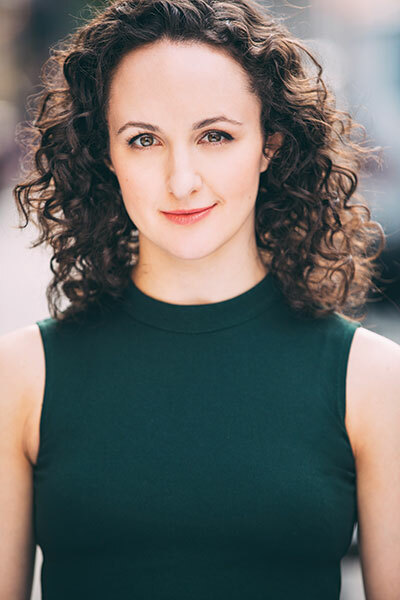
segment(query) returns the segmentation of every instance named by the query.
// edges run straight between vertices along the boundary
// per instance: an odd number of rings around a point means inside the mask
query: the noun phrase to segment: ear
[[[109,158],[105,158],[104,161],[106,165],[114,174],[116,173],[114,168],[112,164],[110,159]]]
[[[272,158],[277,150],[281,147],[284,140],[283,133],[277,132],[268,137],[267,141],[264,147],[264,153],[262,158],[260,172],[266,171],[269,165]]]

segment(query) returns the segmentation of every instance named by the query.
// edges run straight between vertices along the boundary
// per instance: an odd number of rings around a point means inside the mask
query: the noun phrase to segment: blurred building
[[[373,217],[381,223],[387,236],[387,248],[382,259],[385,266],[384,276],[394,280],[386,289],[386,301],[370,304],[366,326],[400,343],[400,167],[400,4],[398,0],[334,0],[296,0],[296,6],[285,0],[266,1],[273,14],[284,21],[290,30],[305,41],[316,54],[324,68],[325,78],[337,95],[339,107],[349,111],[366,128],[372,144],[381,145],[386,153],[382,170],[374,170],[361,183],[361,189],[372,209]],[[44,249],[29,250],[28,245],[36,233],[32,230],[20,232],[16,229],[17,215],[10,191],[18,178],[18,163],[22,156],[14,141],[16,123],[28,118],[25,108],[28,95],[38,91],[40,69],[49,54],[49,47],[80,24],[90,8],[103,3],[72,0],[57,3],[52,0],[0,0],[0,197],[0,333],[28,324],[48,315],[44,294],[45,287],[50,278],[49,255]],[[360,600],[364,599],[355,532],[354,543],[343,564],[343,583],[342,600]],[[41,564],[40,550],[38,551],[33,600],[40,599],[38,576]]]

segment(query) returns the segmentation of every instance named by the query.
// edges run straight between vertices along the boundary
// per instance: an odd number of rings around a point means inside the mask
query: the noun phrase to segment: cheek
[[[160,178],[155,176],[154,168],[150,171],[139,167],[139,165],[130,163],[116,166],[117,174],[123,200],[129,214],[132,218],[134,214],[144,214],[154,200],[162,197],[162,191],[160,185]]]
[[[224,171],[223,180],[220,176],[218,180],[219,189],[222,191],[222,195],[229,203],[237,202],[245,205],[255,199],[258,190],[260,173],[259,172],[259,156],[255,156],[251,150],[247,153],[242,153],[240,160],[236,160],[232,163],[229,163]]]
[[[131,190],[145,189],[146,185],[150,185],[153,179],[149,171],[143,161],[138,160],[126,159],[125,157],[114,162],[121,190],[129,193]]]

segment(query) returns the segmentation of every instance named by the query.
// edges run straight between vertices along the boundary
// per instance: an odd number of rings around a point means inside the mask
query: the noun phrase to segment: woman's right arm
[[[29,417],[42,382],[43,359],[41,355],[38,327],[33,325],[6,334],[0,337],[0,600],[29,600],[31,593],[36,550],[33,525],[33,469],[27,449]]]

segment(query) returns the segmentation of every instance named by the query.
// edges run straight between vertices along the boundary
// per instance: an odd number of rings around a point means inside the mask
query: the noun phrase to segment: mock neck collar
[[[148,295],[138,288],[131,278],[124,294],[124,307],[136,320],[157,328],[169,331],[188,333],[200,333],[228,328],[249,320],[253,318],[268,308],[278,293],[277,281],[272,274],[268,272],[263,279],[247,290],[231,298],[213,303],[184,305],[165,302]]]

